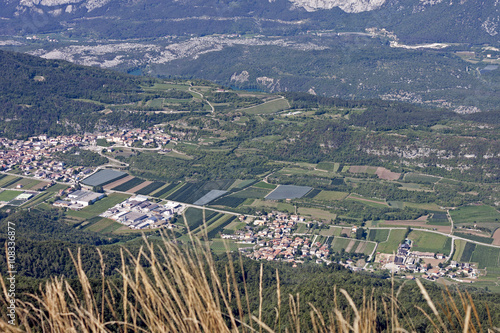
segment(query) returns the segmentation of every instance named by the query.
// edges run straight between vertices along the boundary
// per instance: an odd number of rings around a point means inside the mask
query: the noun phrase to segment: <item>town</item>
[[[170,141],[176,139],[164,133],[160,127],[152,127],[147,129],[124,129],[99,133],[89,133],[82,135],[77,135],[50,137],[43,135],[32,137],[26,140],[12,140],[0,137],[0,167],[3,172],[9,172],[19,169],[24,176],[31,176],[41,180],[68,183],[75,183],[81,180],[93,172],[95,168],[78,166],[68,166],[56,155],[67,152],[74,147],[83,149],[98,149],[98,141],[115,144],[121,147],[143,147],[148,146],[161,147]]]

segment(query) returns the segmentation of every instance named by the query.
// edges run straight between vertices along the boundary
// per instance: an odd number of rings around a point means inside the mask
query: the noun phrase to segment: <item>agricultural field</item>
[[[237,217],[234,215],[224,214],[207,228],[207,233],[208,239],[211,239],[215,237],[221,232],[225,229],[225,227],[232,223]]]
[[[323,236],[340,236],[342,229],[343,228],[330,226],[328,229],[321,229],[319,234]]]
[[[82,184],[90,186],[103,186],[127,175],[125,172],[117,171],[118,170],[103,169],[105,170],[101,170],[94,174],[86,178],[82,181]]]
[[[336,201],[345,199],[348,195],[349,194],[345,192],[331,191],[322,190],[321,192],[314,197],[314,200],[327,201]]]
[[[176,188],[179,187],[181,183],[171,183],[169,184],[164,186],[155,191],[150,193],[151,196],[158,198],[162,198],[167,195]]]
[[[110,219],[104,218],[103,218],[98,221],[85,228],[87,230],[95,232],[106,233],[112,233],[122,227],[123,225]]]
[[[146,181],[142,179],[137,177],[135,177],[126,182],[111,189],[114,191],[125,192],[130,190]]]
[[[269,189],[261,188],[257,188],[253,186],[252,186],[240,191],[235,193],[231,195],[232,197],[245,198],[263,199],[264,197],[268,195],[271,190]]]
[[[370,229],[368,237],[368,240],[378,242],[376,243],[386,242],[389,236],[390,230],[386,229]]]
[[[225,191],[235,181],[230,179],[229,180],[207,181],[186,183],[183,187],[168,195],[167,199],[175,201],[183,202],[192,204],[213,190],[220,190]]]
[[[287,100],[283,98],[278,98],[258,105],[242,109],[239,109],[239,111],[243,111],[244,113],[256,115],[254,114],[270,114],[289,109],[290,106]]]
[[[421,174],[413,173],[408,173],[404,175],[404,181],[409,182],[434,184],[441,179],[439,177]]]
[[[352,173],[366,173],[370,175],[375,175],[376,171],[377,171],[377,167],[365,166],[350,166],[349,168],[349,172]]]
[[[391,254],[394,252],[396,252],[398,247],[404,239],[404,236],[406,232],[406,230],[402,229],[392,229],[387,240],[388,241],[382,242],[380,243],[377,249],[378,252]],[[379,230],[378,228],[377,231]]]
[[[211,240],[210,243],[210,247],[215,254],[221,254],[226,253],[226,247],[231,252],[239,251],[237,250],[240,248],[250,248],[254,245],[250,244],[240,243],[236,243],[233,241],[222,239],[214,238],[216,239]]]
[[[354,240],[349,238],[347,238],[335,237],[332,242],[331,244],[331,248],[332,252],[341,252],[342,249],[346,249],[353,240],[354,243]]]
[[[35,179],[29,178],[22,178],[21,180],[17,181],[9,186],[7,187],[12,188],[16,188],[16,186],[21,185],[23,190],[24,189],[28,190],[42,182],[40,181]]]
[[[378,208],[379,207],[387,207],[388,205],[386,201],[381,199],[364,197],[362,197],[362,196],[352,193],[345,199],[348,200],[352,200],[360,202],[369,206]]]
[[[211,205],[220,206],[224,206],[232,208],[236,208],[247,200],[246,198],[231,196],[224,196],[226,197],[219,198],[215,200],[211,203]]]
[[[321,193],[322,190],[317,189],[313,189],[304,196],[303,197],[303,198],[307,198],[311,199],[315,197],[320,193]]]
[[[478,269],[483,269],[487,267],[500,267],[500,249],[498,248],[490,247],[481,245],[477,245],[474,250],[471,257],[470,262],[478,262]]]
[[[9,190],[5,190],[1,192],[0,193],[0,201],[2,201],[7,202],[12,200],[23,192],[21,191]]]
[[[23,179],[22,177],[18,177],[10,175],[7,176],[0,179],[0,188],[6,188],[18,182]]]
[[[317,170],[318,169],[323,170],[335,173],[336,172],[338,171],[340,165],[339,163],[329,162],[321,162],[316,165]]]
[[[84,219],[89,219],[93,217],[97,216],[113,206],[126,200],[131,195],[120,193],[111,193],[106,197],[100,200],[95,203],[84,208],[78,211],[74,211],[70,210],[66,213],[68,216],[73,217]]]
[[[33,199],[21,206],[24,208],[29,208],[34,207],[51,198],[54,194],[54,192],[46,191],[37,196]]]
[[[472,255],[476,248],[476,244],[468,242],[467,242],[464,247],[462,254],[459,261],[462,262],[470,262]]]
[[[312,187],[305,186],[285,185],[279,185],[278,187],[266,196],[266,200],[274,200],[293,199],[300,198],[312,190]]]
[[[253,185],[253,187],[259,188],[270,189],[274,189],[278,186],[277,185],[268,183],[262,181],[258,183]]]
[[[451,250],[451,238],[446,236],[434,233],[417,230],[413,230],[409,235],[408,238],[413,241],[412,248],[413,251],[429,252],[438,253],[444,253],[445,255],[449,255]]]
[[[227,193],[227,191],[217,190],[212,190],[206,194],[202,197],[193,203],[193,204],[203,206],[207,204],[221,196]]]
[[[492,244],[493,242],[493,238],[479,236],[477,235],[459,232],[455,232],[454,235],[459,237],[471,240],[478,242],[489,244]]]
[[[298,207],[298,213],[301,215],[307,216],[317,220],[324,220],[328,221],[333,220],[335,219],[337,215],[328,211],[317,208]]]
[[[455,210],[450,210],[450,214],[453,220],[454,224],[463,224],[467,223],[471,224],[478,223],[478,224],[485,223],[497,224],[500,219],[500,213],[494,208],[490,206],[484,205],[470,205],[468,206],[461,207]]]
[[[189,228],[192,231],[204,224],[203,223],[203,210],[198,208],[188,207],[184,213],[184,217]],[[212,218],[218,214],[219,213],[209,210],[205,210],[205,221],[208,221],[207,222]]]
[[[148,185],[135,192],[135,194],[142,195],[148,195],[161,187],[165,185],[165,183],[163,182],[153,182]]]
[[[257,182],[258,182],[258,180],[254,180],[250,179],[251,180],[244,180],[238,179],[234,181],[234,183],[228,188],[228,192],[229,190],[233,190],[235,191],[240,190],[252,185]]]
[[[460,240],[458,239],[456,240],[455,241],[455,245],[453,257],[452,259],[455,261],[460,261],[462,257],[464,250],[465,247],[468,242],[464,240]]]
[[[245,222],[241,222],[238,220],[234,220],[223,228],[225,229],[223,230],[230,230],[235,231],[243,228],[247,225]]]
[[[432,217],[428,218],[428,224],[433,225],[446,225],[446,226],[451,224],[449,220],[448,221],[447,213],[443,212],[431,212],[431,216]]]

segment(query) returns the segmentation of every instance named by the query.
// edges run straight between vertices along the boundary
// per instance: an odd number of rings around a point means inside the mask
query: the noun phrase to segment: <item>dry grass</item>
[[[281,328],[282,308],[282,299],[279,274],[276,270],[277,287],[277,299],[275,323],[263,323],[263,265],[259,273],[259,309],[251,309],[244,274],[242,286],[237,283],[234,264],[238,264],[243,268],[241,256],[239,262],[229,261],[224,276],[219,276],[208,246],[195,239],[191,239],[196,246],[186,250],[165,238],[161,246],[156,246],[145,239],[146,244],[135,257],[125,249],[122,250],[121,286],[113,285],[104,274],[105,264],[101,256],[102,277],[99,293],[95,293],[96,287],[92,287],[83,269],[80,254],[72,258],[79,274],[78,294],[64,278],[53,278],[41,285],[38,295],[31,295],[33,301],[27,302],[16,301],[17,326],[8,325],[5,313],[0,320],[0,331],[5,332],[55,332],[62,333],[83,332],[274,332]],[[301,318],[301,307],[309,310],[314,332],[377,332],[377,312],[382,308],[389,331],[396,332],[416,331],[409,317],[398,315],[404,313],[397,300],[402,287],[397,290],[393,286],[391,295],[378,303],[373,294],[364,296],[358,306],[343,288],[334,294],[334,304],[337,305],[337,297],[344,297],[351,307],[343,311],[336,305],[330,313],[321,313],[313,304],[301,305],[299,294],[288,296],[290,323],[285,332],[301,332],[305,326]],[[444,292],[438,306],[434,304],[421,282],[416,280],[427,303],[430,311],[420,308],[436,332],[485,332],[484,326],[492,327],[491,323],[481,323],[470,294],[458,293],[458,304],[449,291]],[[7,288],[2,277],[3,294],[1,300],[5,309],[8,303]]]

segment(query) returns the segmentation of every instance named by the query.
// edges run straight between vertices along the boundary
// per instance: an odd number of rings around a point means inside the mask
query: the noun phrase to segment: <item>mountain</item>
[[[49,59],[61,59],[79,64],[112,68],[129,73],[172,78],[199,78],[240,89],[257,89],[271,92],[302,91],[320,95],[351,99],[378,98],[433,105],[452,109],[462,114],[497,109],[500,102],[500,48],[499,41],[500,1],[406,0],[256,0],[246,1],[206,0],[159,1],[153,0],[0,0],[0,48],[27,53]]]
[[[43,33],[59,31],[66,31],[72,35],[81,37],[116,38],[160,37],[165,35],[227,33],[266,33],[294,34],[313,29],[363,29],[373,27],[394,31],[401,40],[407,42],[445,42],[498,43],[500,8],[498,1],[406,0],[258,0],[247,1],[211,0],[206,1],[194,0],[172,1],[140,0],[131,1],[99,0],[0,0],[0,10],[2,17],[0,23],[0,35]]]

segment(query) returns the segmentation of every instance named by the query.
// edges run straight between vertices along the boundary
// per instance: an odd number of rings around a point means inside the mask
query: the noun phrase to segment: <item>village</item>
[[[412,279],[415,277],[410,274],[421,274],[418,276],[431,281],[435,281],[441,278],[449,278],[458,282],[472,283],[479,275],[479,271],[473,264],[467,263],[461,263],[451,260],[443,254],[430,252],[412,251],[412,241],[406,238],[399,246],[397,252],[393,255],[378,254],[376,260],[381,264],[383,269],[387,269],[395,273],[408,274],[404,277]]]
[[[33,137],[26,140],[13,140],[5,138],[0,138],[0,167],[3,172],[12,172],[18,170],[22,175],[36,178],[41,180],[68,183],[75,183],[93,172],[95,168],[78,166],[68,166],[57,157],[57,153],[64,153],[75,147],[86,149],[98,147],[98,140],[123,147],[150,146],[160,147],[175,139],[164,133],[162,128],[152,127],[147,129],[125,129],[96,133],[87,133],[83,135],[75,135],[51,137],[44,135]]]

